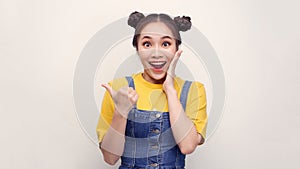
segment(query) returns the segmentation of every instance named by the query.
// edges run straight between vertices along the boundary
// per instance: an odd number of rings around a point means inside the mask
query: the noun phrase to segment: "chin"
[[[147,69],[149,70],[144,70],[145,72],[146,77],[147,75],[146,79],[144,75],[144,78],[147,80],[152,83],[159,84],[164,82],[166,77],[166,73],[165,71],[159,72],[155,72],[151,70]]]
[[[166,72],[160,73],[155,73],[151,72],[151,77],[155,80],[160,81],[165,80],[166,74]]]

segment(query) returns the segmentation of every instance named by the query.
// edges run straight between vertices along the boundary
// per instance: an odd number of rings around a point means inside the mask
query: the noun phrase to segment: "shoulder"
[[[192,86],[195,88],[199,88],[197,89],[201,88],[204,88],[204,84],[200,82],[196,81],[192,81],[191,87]]]
[[[194,93],[198,93],[196,94],[201,95],[205,94],[205,88],[203,83],[196,81],[192,81],[190,89],[190,94],[191,92]]]
[[[179,77],[176,77],[175,80],[176,85],[180,88],[182,88],[186,82],[190,82],[190,89],[193,90],[197,90],[202,89],[203,91],[204,87],[204,84],[200,82],[196,81],[185,80]]]
[[[186,80],[184,80],[181,78],[176,76],[174,80],[174,83],[175,87],[179,89],[180,90],[181,90]]]
[[[196,81],[186,80],[181,79],[180,77],[176,77],[175,80],[175,87],[178,92],[178,97],[187,97],[187,103],[192,102],[200,98],[206,98],[206,94],[204,86],[204,84],[200,82]]]
[[[197,99],[201,98],[205,99],[206,97],[206,93],[205,88],[203,83],[197,81],[193,81],[191,84],[190,88],[189,93],[190,98],[197,98]]]
[[[136,74],[131,74],[133,75],[129,75],[124,77],[116,78],[112,80],[108,83],[114,90],[118,90],[123,87],[128,86],[128,82],[127,77],[131,77],[132,79],[136,79],[134,78],[138,75]]]

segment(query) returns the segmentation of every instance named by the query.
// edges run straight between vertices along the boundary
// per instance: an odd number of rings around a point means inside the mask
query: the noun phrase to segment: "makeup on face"
[[[156,81],[161,81],[165,76],[168,69],[169,65],[173,58],[176,52],[176,42],[171,31],[164,23],[158,22],[150,23],[142,30],[138,40],[138,54],[142,63],[144,67],[144,74],[145,74],[144,78],[149,81],[156,83]]]

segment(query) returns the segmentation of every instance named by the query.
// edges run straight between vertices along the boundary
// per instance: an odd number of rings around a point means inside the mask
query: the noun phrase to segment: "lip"
[[[156,69],[161,69],[165,66],[167,62],[165,61],[152,61],[148,62],[150,66]]]
[[[151,67],[150,69],[154,72],[158,73],[162,73],[163,71],[163,69],[167,62],[165,61],[151,61],[149,62],[148,62]]]

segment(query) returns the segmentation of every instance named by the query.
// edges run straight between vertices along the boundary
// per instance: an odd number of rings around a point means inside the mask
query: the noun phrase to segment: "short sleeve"
[[[114,106],[113,101],[109,93],[106,91],[103,98],[101,107],[101,111],[97,126],[96,130],[98,138],[98,141],[99,143],[102,142],[104,136],[108,130],[112,121],[113,116],[114,112]]]
[[[198,82],[193,82],[191,85],[188,96],[186,109],[186,113],[187,115],[191,120],[194,124],[198,133],[205,139],[206,137],[207,117],[206,108],[207,103],[206,102],[206,92],[203,84],[202,84]]]
[[[103,97],[100,113],[100,117],[99,117],[97,126],[96,130],[98,138],[98,143],[102,142],[104,136],[108,130],[111,124],[113,118],[114,112],[114,103],[112,98],[108,92],[106,91]],[[115,79],[112,81],[108,83],[115,91],[119,90],[121,87],[128,86],[128,83],[126,79],[124,78],[118,78],[120,79]]]

